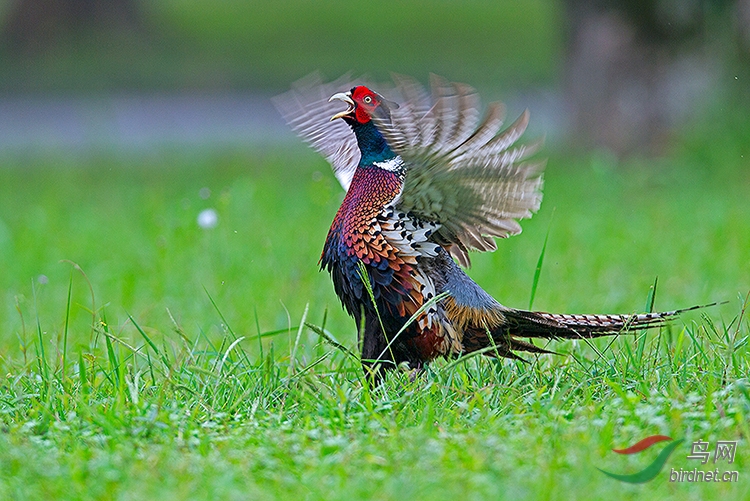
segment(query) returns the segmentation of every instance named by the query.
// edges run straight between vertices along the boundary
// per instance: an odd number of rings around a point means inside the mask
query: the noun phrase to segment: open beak
[[[342,112],[336,114],[332,116],[330,120],[332,121],[338,118],[343,118],[348,116],[354,112],[356,106],[354,102],[351,97],[351,93],[349,92],[341,93],[337,93],[330,97],[329,102],[335,100],[339,100],[345,102],[348,106],[346,110]]]

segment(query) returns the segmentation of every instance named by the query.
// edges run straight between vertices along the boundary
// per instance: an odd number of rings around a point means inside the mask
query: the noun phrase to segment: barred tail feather
[[[617,334],[623,331],[636,330],[660,327],[674,317],[686,312],[716,305],[718,303],[712,303],[672,311],[626,315],[579,315],[557,314],[519,310],[513,310],[504,314],[508,320],[507,332],[513,336],[546,339],[569,339],[592,338]]]

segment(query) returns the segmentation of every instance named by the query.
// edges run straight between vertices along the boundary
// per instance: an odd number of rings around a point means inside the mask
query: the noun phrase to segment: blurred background
[[[70,313],[72,339],[86,347],[97,315],[129,331],[127,313],[162,333],[182,324],[189,333],[223,333],[227,323],[243,333],[294,326],[309,303],[311,318],[352,342],[352,325],[316,265],[328,226],[344,195],[324,161],[292,135],[269,100],[314,70],[334,79],[349,71],[380,81],[397,71],[427,82],[429,72],[477,87],[485,101],[504,100],[511,120],[528,107],[532,113],[529,137],[546,136],[545,199],[539,214],[524,223],[524,235],[501,243],[497,252],[474,256],[471,275],[508,306],[527,307],[536,263],[550,230],[535,308],[572,313],[639,311],[657,275],[665,309],[736,298],[750,287],[750,39],[750,0],[470,0],[462,1],[166,0],[0,0],[0,264],[0,359],[34,343],[33,324],[59,341]]]
[[[168,142],[273,142],[287,133],[266,99],[314,69],[333,79],[348,71],[384,80],[393,71],[426,80],[429,71],[479,88],[487,99],[509,100],[511,111],[532,108],[535,127],[549,138],[585,147],[600,147],[617,154],[662,152],[672,130],[718,109],[746,105],[750,57],[750,0],[598,0],[452,1],[318,2],[310,0],[212,0],[1,0],[0,15],[0,148],[65,147],[110,144],[132,147]]]

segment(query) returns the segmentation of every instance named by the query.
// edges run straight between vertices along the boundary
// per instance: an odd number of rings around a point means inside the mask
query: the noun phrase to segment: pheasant
[[[585,339],[618,334],[624,330],[656,327],[685,310],[629,315],[570,315],[521,310],[504,306],[488,294],[461,269],[470,265],[469,251],[495,251],[496,239],[518,234],[522,230],[517,220],[530,217],[540,206],[544,162],[530,160],[541,144],[515,145],[530,121],[528,110],[502,131],[503,106],[492,102],[481,119],[478,94],[470,87],[431,76],[431,93],[411,78],[394,76],[401,106],[365,86],[336,82],[325,85],[318,76],[310,76],[274,102],[293,129],[328,159],[346,194],[330,228],[319,263],[331,276],[336,294],[358,327],[362,363],[367,375],[378,382],[386,371],[405,363],[416,369],[439,357],[455,357],[480,350],[486,356],[519,358],[516,352],[553,353],[522,338],[553,339]]]

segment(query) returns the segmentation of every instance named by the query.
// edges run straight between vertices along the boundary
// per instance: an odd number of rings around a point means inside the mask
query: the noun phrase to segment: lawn
[[[368,74],[382,81],[393,71],[415,76],[433,72],[472,83],[480,88],[496,90],[498,84],[520,86],[546,84],[555,77],[562,57],[564,26],[561,17],[562,8],[555,0],[526,0],[522,2],[471,0],[462,2],[413,0],[372,3],[363,1],[257,0],[248,3],[231,0],[200,1],[192,0],[154,0],[138,3],[142,18],[140,31],[121,31],[104,22],[104,29],[75,29],[70,37],[60,37],[43,49],[14,54],[0,44],[0,90],[13,92],[92,93],[151,89],[170,92],[184,90],[225,91],[277,91],[314,70],[321,70],[332,77],[351,71]],[[6,2],[0,2],[0,26],[8,11]]]
[[[500,243],[497,253],[475,256],[471,275],[507,306],[528,307],[535,269],[548,231],[549,236],[533,307],[571,313],[642,312],[657,276],[656,309],[670,309],[718,301],[727,303],[681,317],[665,329],[592,343],[554,343],[558,355],[530,358],[528,363],[473,358],[435,364],[416,381],[397,373],[376,391],[369,391],[361,381],[353,323],[342,313],[327,276],[316,269],[322,241],[343,194],[324,161],[299,145],[275,149],[161,149],[151,151],[5,154],[0,171],[0,333],[0,499],[656,499],[743,499],[750,496],[748,323],[744,300],[750,288],[750,176],[746,118],[728,118],[710,131],[682,132],[662,159],[617,161],[606,154],[550,150],[543,206],[519,236]],[[669,483],[669,470],[700,466],[687,458],[691,441],[739,441],[734,464],[717,463],[716,468],[739,471],[739,483]],[[659,476],[643,486],[618,482],[596,470],[634,473],[655,459],[661,446],[627,457],[610,452],[656,433],[684,440]],[[218,225],[201,228],[196,219],[204,209],[216,210]]]

